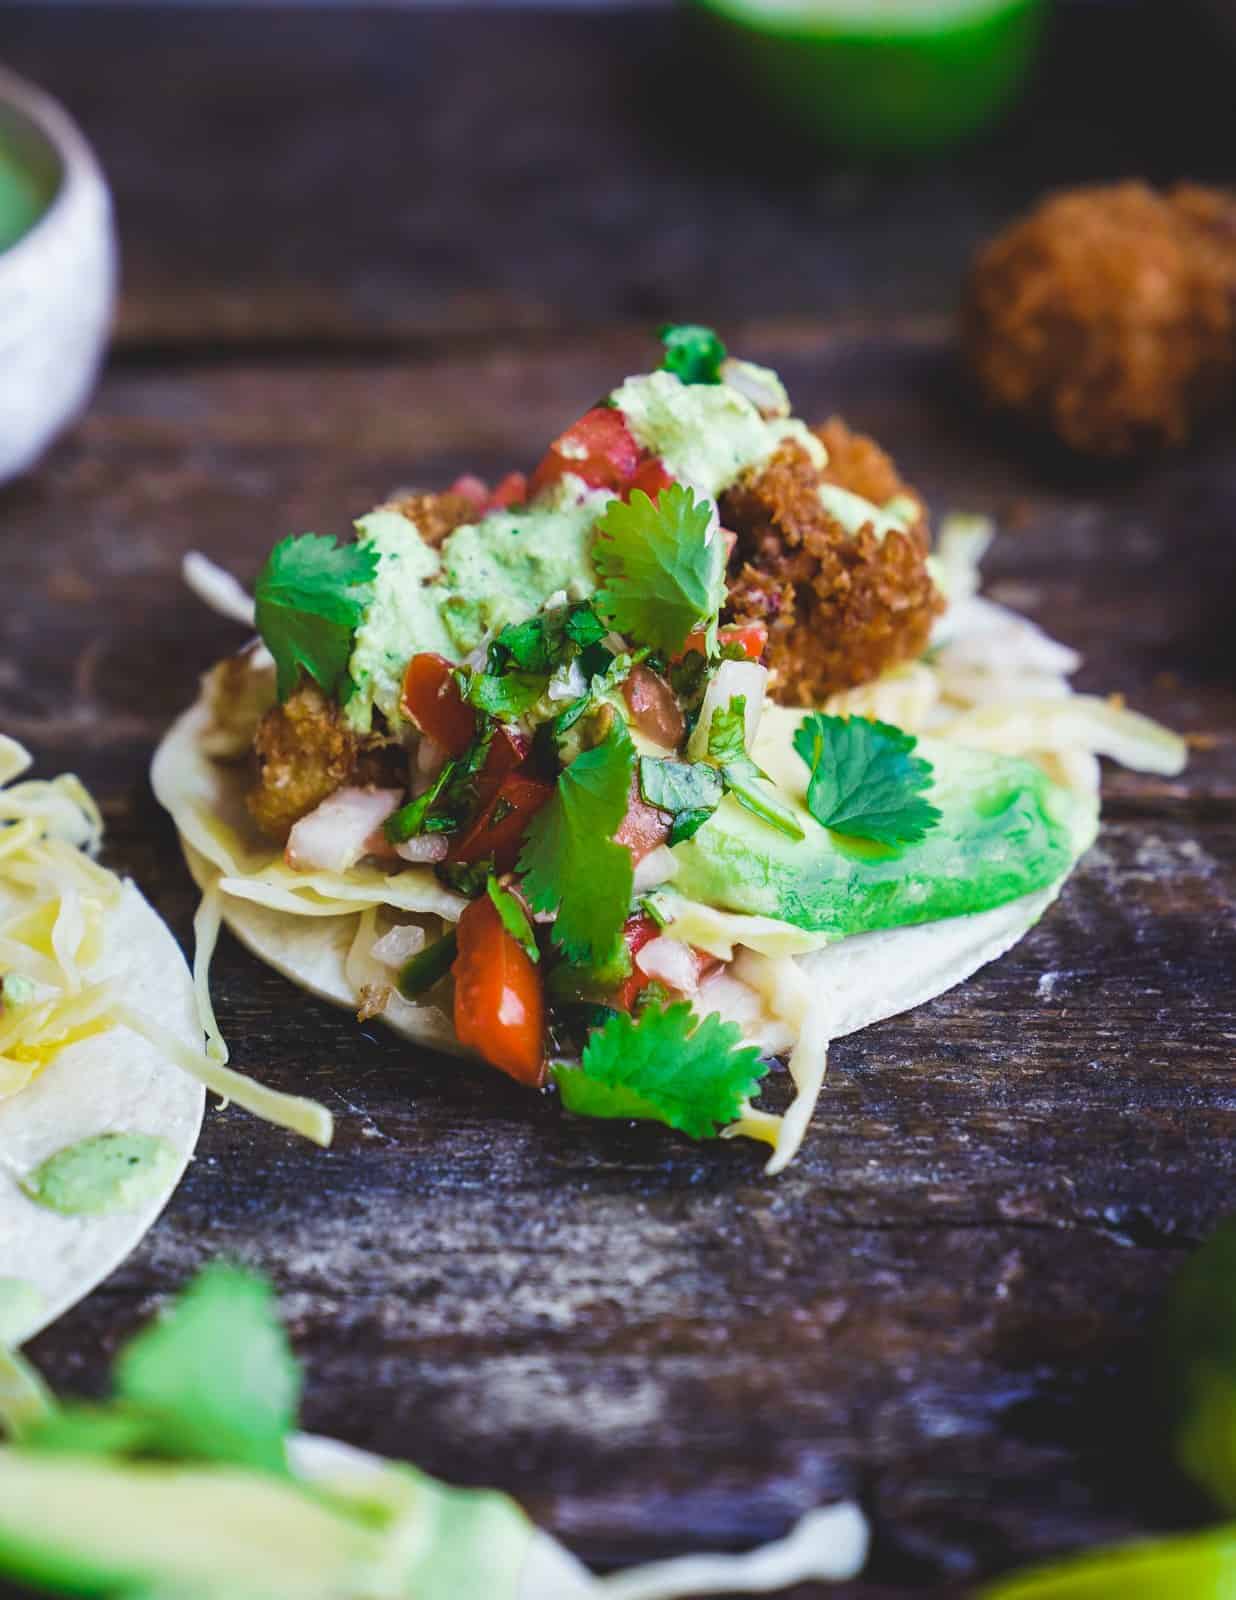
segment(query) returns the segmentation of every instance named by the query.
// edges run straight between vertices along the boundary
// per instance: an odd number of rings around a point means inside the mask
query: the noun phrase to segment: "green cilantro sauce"
[[[45,210],[48,200],[47,186],[8,143],[0,130],[0,251],[6,250],[26,234]]]
[[[21,1189],[33,1202],[65,1216],[101,1216],[135,1209],[164,1189],[179,1165],[178,1153],[164,1140],[144,1133],[111,1132],[89,1136],[52,1154],[22,1180]]]
[[[345,708],[350,725],[367,731],[376,706],[393,725],[398,724],[402,676],[410,654],[429,650],[460,661],[503,626],[529,618],[560,590],[578,599],[595,590],[597,580],[590,554],[596,521],[612,498],[567,475],[555,490],[530,505],[499,510],[454,531],[436,552],[421,541],[413,523],[396,510],[383,507],[357,522],[359,538],[381,554],[373,598],[355,637],[349,672],[353,687]],[[685,385],[665,371],[627,379],[612,395],[640,444],[663,459],[672,475],[713,497],[745,470],[767,459],[785,439],[796,439],[822,462],[823,448],[801,421],[782,416],[767,421],[747,397],[729,385]],[[744,371],[789,409],[777,374],[742,363]]]
[[[573,599],[593,591],[597,581],[589,555],[595,523],[612,497],[568,477],[556,492],[528,506],[501,510],[455,530],[436,551],[422,542],[412,522],[394,509],[376,510],[357,524],[359,535],[382,555],[373,598],[357,633],[349,670],[355,689],[346,706],[347,719],[356,729],[368,729],[374,705],[394,724],[398,723],[402,677],[411,653],[432,651],[459,662],[497,629],[533,616],[553,594],[566,589]]]
[[[640,445],[662,459],[671,475],[705,495],[715,497],[746,470],[767,460],[785,440],[795,440],[823,465],[826,458],[823,446],[800,420],[784,416],[766,420],[748,397],[725,383],[684,385],[669,372],[660,371],[627,379],[611,396]],[[774,373],[751,367],[779,394],[785,393]]]

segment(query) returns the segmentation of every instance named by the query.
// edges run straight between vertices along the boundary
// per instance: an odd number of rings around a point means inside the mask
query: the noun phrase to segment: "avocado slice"
[[[807,837],[792,841],[728,799],[692,839],[673,848],[679,866],[673,881],[674,893],[727,910],[769,916],[834,938],[986,910],[1045,887],[1061,877],[1093,839],[1095,816],[1090,803],[1055,784],[1031,762],[922,738],[916,751],[933,765],[934,781],[926,796],[941,811],[941,818],[920,843],[896,849],[846,837],[819,826],[805,809],[807,767],[792,749],[792,735],[803,713],[769,706],[764,713],[753,757],[792,801]]]
[[[17,1580],[61,1592],[93,1596],[140,1592],[259,1596],[264,1600],[328,1600],[332,1597],[396,1592],[382,1530],[339,1512],[292,1484],[247,1471],[63,1456],[0,1447],[0,1568]]]

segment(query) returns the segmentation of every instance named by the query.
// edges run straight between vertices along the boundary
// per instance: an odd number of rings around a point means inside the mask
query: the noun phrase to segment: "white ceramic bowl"
[[[93,386],[106,345],[116,282],[116,251],[110,200],[99,166],[80,131],[57,102],[0,67],[0,126],[53,170],[57,185],[48,207],[28,231],[0,255],[0,483],[29,467],[83,406]]]

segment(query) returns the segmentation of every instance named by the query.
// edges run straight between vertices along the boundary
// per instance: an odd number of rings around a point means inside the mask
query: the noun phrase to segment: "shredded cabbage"
[[[859,1508],[848,1501],[807,1513],[785,1538],[739,1556],[699,1555],[680,1558],[595,1580],[595,1589],[609,1600],[672,1600],[708,1593],[768,1593],[812,1580],[844,1581],[855,1577],[865,1563],[869,1541],[869,1528]]]
[[[207,1053],[195,1050],[126,1003],[122,979],[98,976],[106,951],[108,916],[124,890],[118,878],[89,858],[102,842],[102,818],[97,806],[78,779],[68,774],[49,781],[13,782],[29,768],[31,756],[15,741],[0,734],[0,793],[0,978],[6,979],[0,997],[0,1100],[18,1093],[64,1048],[123,1025],[150,1041],[163,1055],[209,1087],[263,1117],[324,1144],[331,1139],[331,1118],[324,1108],[311,1101],[274,1092],[224,1067],[227,1054],[209,999],[207,967],[219,925],[217,897],[204,901],[195,924],[199,942],[194,978]],[[7,981],[12,974],[25,981],[19,985]]]
[[[1176,777],[1187,763],[1186,741],[1150,719],[1097,696],[1071,695],[1063,699],[1019,701],[1004,705],[986,706],[953,719],[935,731],[938,737],[1002,753],[1018,755],[1042,751],[1079,751],[1108,756],[1132,770]]]

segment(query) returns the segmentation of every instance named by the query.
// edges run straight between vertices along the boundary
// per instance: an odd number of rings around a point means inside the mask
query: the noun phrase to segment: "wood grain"
[[[1228,57],[1208,38],[1195,8],[1176,6],[1167,29],[1156,1],[1060,6],[1056,39],[1031,97],[1014,121],[953,158],[865,167],[807,146],[730,74],[674,10],[549,12],[358,9],[343,17],[310,8],[5,6],[2,49],[9,63],[65,98],[95,142],[115,187],[125,257],[121,335],[126,344],[190,346],[217,355],[220,341],[273,345],[284,339],[439,342],[520,330],[529,338],[621,319],[640,326],[670,317],[730,325],[756,311],[880,324],[889,317],[952,311],[958,276],[975,243],[1047,187],[1124,174],[1231,181],[1236,117]]]
[[[996,511],[1009,525],[990,562],[993,587],[1087,652],[1086,681],[1215,740],[1179,782],[1113,776],[1109,824],[1059,905],[1011,957],[928,1007],[837,1045],[830,1084],[801,1162],[770,1184],[753,1146],[693,1146],[655,1129],[579,1124],[490,1073],[427,1058],[307,999],[225,940],[216,969],[220,1015],[242,1068],[323,1097],[341,1118],[337,1146],[325,1155],[232,1111],[211,1111],[197,1160],[162,1224],[106,1287],[37,1342],[32,1354],[62,1386],[96,1388],[108,1353],[195,1264],[224,1253],[272,1273],[309,1369],[308,1423],[465,1482],[497,1482],[596,1563],[771,1537],[817,1499],[858,1492],[877,1520],[877,1555],[855,1597],[940,1592],[1017,1559],[1186,1517],[1190,1508],[1142,1441],[1141,1331],[1181,1254],[1233,1202],[1232,971],[1236,961],[1236,700],[1227,623],[1236,460],[1223,434],[1130,482],[1104,480],[1019,451],[975,416],[953,370],[947,326],[875,335],[755,323],[741,347],[779,365],[808,415],[839,408],[892,445],[934,504]],[[180,555],[197,546],[249,578],[274,536],[311,526],[334,531],[393,487],[520,463],[618,373],[647,363],[647,345],[622,330],[533,351],[517,340],[457,358],[121,366],[87,419],[35,476],[1,496],[0,587],[22,601],[0,613],[0,723],[34,742],[50,766],[73,762],[102,792],[115,865],[135,874],[182,936],[188,934],[192,889],[143,776],[152,743],[210,660],[240,638],[177,585]]]
[[[1130,174],[1233,181],[1230,69],[1190,8],[1063,4],[1043,69],[1021,116],[968,151],[938,161],[867,168],[801,146],[725,77],[671,12],[489,13],[7,6],[5,60],[65,97],[99,147],[116,194],[126,264],[117,356],[93,410],[34,475],[0,493],[0,725],[34,745],[45,770],[76,766],[104,801],[112,864],[133,874],[187,940],[194,894],[144,776],[153,744],[210,662],[241,639],[178,585],[182,553],[200,547],[248,580],[276,536],[309,528],[336,532],[395,487],[524,465],[620,374],[649,365],[645,328],[668,315],[717,321],[734,348],[780,367],[805,415],[838,411],[888,444],[934,506],[993,512],[1005,530],[988,563],[990,589],[1087,654],[1081,679],[1197,736],[1194,762],[1180,781],[1109,772],[1104,833],[1047,919],[1009,957],[951,995],[836,1046],[830,1083],[802,1158],[773,1184],[749,1145],[693,1146],[660,1130],[576,1123],[493,1074],[430,1058],[307,999],[225,939],[216,966],[220,1016],[243,1068],[324,1097],[340,1117],[337,1146],[323,1154],[232,1111],[211,1110],[197,1159],[163,1221],[118,1275],[32,1347],[57,1386],[97,1391],[111,1350],[200,1262],[227,1253],[272,1273],[308,1369],[307,1422],[466,1482],[499,1483],[595,1563],[772,1538],[817,1500],[857,1492],[877,1525],[872,1565],[850,1600],[959,1593],[969,1581],[1035,1555],[1200,1518],[1154,1445],[1145,1330],[1182,1253],[1235,1203],[1232,973],[1236,963],[1236,660],[1232,636],[1236,463],[1230,419],[1184,455],[1115,476],[1064,461],[985,420],[955,367],[951,328],[959,274],[976,240],[1049,185]]]

